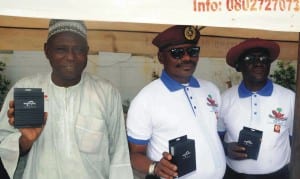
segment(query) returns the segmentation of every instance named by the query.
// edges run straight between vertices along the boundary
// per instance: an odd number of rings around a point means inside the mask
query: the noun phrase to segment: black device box
[[[44,93],[43,93],[41,88],[14,88],[14,103],[15,107],[14,116],[15,120],[14,124],[15,128],[23,128],[36,127],[40,127],[43,125],[44,121]]]
[[[169,140],[169,152],[172,156],[172,163],[174,163],[178,168],[178,177],[182,176],[196,170],[196,160],[195,145],[195,141],[187,138],[187,134],[183,136]]]
[[[246,148],[247,158],[257,160],[258,155],[259,153],[262,137],[263,133],[262,131],[246,127],[245,127],[240,131],[239,135],[238,144]]]

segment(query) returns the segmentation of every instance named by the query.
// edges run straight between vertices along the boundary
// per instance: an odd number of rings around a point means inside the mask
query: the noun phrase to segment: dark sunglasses
[[[182,58],[185,54],[186,53],[191,57],[197,57],[199,56],[200,48],[199,46],[193,46],[195,47],[179,48],[172,48],[168,50],[168,51],[173,58],[178,59],[182,59]]]
[[[269,57],[265,55],[257,55],[259,56],[253,55],[246,55],[243,59],[242,57],[242,61],[246,64],[248,65],[253,64],[261,63],[262,64],[269,64],[271,61]]]

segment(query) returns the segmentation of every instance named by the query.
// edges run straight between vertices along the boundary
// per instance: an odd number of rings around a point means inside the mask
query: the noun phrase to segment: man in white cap
[[[8,94],[0,114],[0,154],[4,165],[10,177],[28,179],[108,179],[133,178],[130,162],[120,95],[117,89],[108,82],[84,72],[87,62],[89,48],[87,40],[87,29],[83,22],[70,20],[51,20],[49,26],[48,40],[44,45],[44,52],[52,68],[52,73],[40,74],[22,79],[15,84]],[[13,88],[41,88],[44,93],[45,121],[44,125],[38,127],[14,128],[15,117],[14,113]]]
[[[294,92],[288,89],[274,83],[268,78],[271,63],[276,60],[280,52],[280,48],[278,44],[274,42],[257,38],[250,38],[231,48],[228,52],[226,58],[226,63],[238,71],[242,73],[243,81],[238,85],[234,86],[226,91],[222,95],[222,103],[220,111],[219,128],[219,132],[224,141],[224,146],[227,156],[227,168],[224,179],[289,179],[288,165],[290,161],[291,150],[289,138],[292,136],[294,113],[294,106],[295,96]]]

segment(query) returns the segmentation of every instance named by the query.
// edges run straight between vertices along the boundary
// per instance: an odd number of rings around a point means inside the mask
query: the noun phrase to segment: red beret
[[[226,56],[226,60],[227,64],[235,68],[236,63],[241,55],[245,52],[250,49],[257,48],[263,48],[268,50],[270,57],[271,62],[272,62],[278,58],[280,52],[280,48],[278,44],[272,41],[270,41],[258,38],[251,38],[246,40],[231,48],[228,52]]]
[[[173,26],[160,33],[153,39],[152,43],[160,49],[162,49],[172,45],[176,45],[188,43],[191,44],[197,44],[200,37],[200,32],[196,28],[192,26],[180,25],[175,25],[177,26]]]

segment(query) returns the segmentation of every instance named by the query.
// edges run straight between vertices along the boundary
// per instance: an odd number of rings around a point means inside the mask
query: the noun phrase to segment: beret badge
[[[197,44],[200,37],[200,32],[196,27],[189,25],[174,25],[176,26],[172,26],[160,33],[153,39],[152,43],[156,46],[161,50],[165,48],[173,45],[186,44]]]
[[[187,40],[194,40],[196,37],[196,29],[192,26],[187,26],[184,30],[184,35]]]

